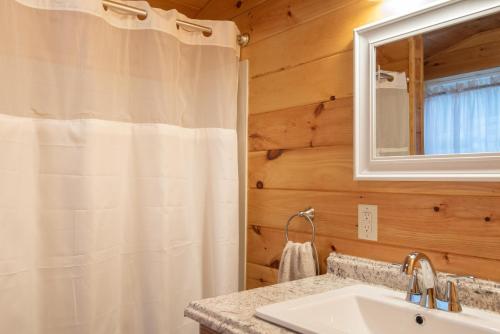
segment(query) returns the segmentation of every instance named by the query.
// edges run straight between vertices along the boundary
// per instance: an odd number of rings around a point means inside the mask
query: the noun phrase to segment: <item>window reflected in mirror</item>
[[[494,14],[451,26],[382,45],[376,48],[376,120],[376,156],[385,156],[429,155],[500,152],[500,14]]]

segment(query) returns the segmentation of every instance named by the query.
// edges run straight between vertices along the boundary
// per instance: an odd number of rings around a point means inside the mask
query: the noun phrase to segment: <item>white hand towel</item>
[[[288,241],[283,251],[280,263],[278,277],[278,282],[285,282],[308,277],[316,275],[316,268],[313,248],[311,242],[301,243],[297,243],[290,241]]]

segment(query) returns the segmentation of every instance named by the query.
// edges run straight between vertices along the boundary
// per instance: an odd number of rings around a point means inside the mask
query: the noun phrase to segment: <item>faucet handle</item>
[[[474,281],[475,277],[471,275],[465,275],[447,274],[446,279],[445,302],[447,302],[447,310],[450,312],[461,312],[462,308],[459,300],[458,293],[457,283],[461,280],[470,280]]]
[[[457,286],[455,282],[447,279],[445,296],[445,300],[447,303],[447,310],[450,312],[461,312],[462,310],[461,303],[460,305],[458,294]]]

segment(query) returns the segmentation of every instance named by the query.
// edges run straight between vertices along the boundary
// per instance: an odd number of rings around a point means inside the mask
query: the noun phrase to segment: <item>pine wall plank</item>
[[[275,150],[336,145],[352,145],[352,97],[323,102],[265,113],[256,114],[249,118],[249,151]]]
[[[332,250],[357,256],[399,263],[409,251],[418,250],[428,254],[438,270],[500,280],[500,183],[486,182],[381,182],[353,180],[352,110],[353,106],[352,29],[385,16],[380,2],[361,0],[268,0],[243,2],[243,10],[227,9],[226,19],[233,19],[242,31],[251,34],[251,44],[242,50],[242,57],[250,60],[249,178],[247,278],[248,288],[268,285],[276,281],[276,271],[284,244],[284,225],[290,215],[310,205],[316,207],[317,244],[320,255],[322,271],[326,271],[326,258]],[[357,207],[359,203],[379,205],[379,242],[357,240]],[[291,239],[305,242],[310,236],[307,224],[293,223]]]
[[[247,289],[253,289],[251,288],[261,287],[274,284],[277,280],[278,274],[278,269],[270,267],[252,263],[247,263]]]
[[[496,182],[419,182],[359,181],[353,180],[353,160],[352,145],[333,146],[252,152],[249,153],[249,188],[304,190],[337,191],[366,191],[382,193],[436,194],[442,194],[488,196],[495,196],[500,202],[500,183]],[[499,224],[500,217],[496,217]]]
[[[305,24],[297,25],[290,29],[266,39],[255,41],[252,33],[253,43],[242,49],[242,58],[251,60],[250,76],[254,77],[268,73],[285,70],[314,60],[318,60],[338,53],[352,50],[353,45],[352,36],[353,29],[370,21],[377,16],[376,3],[367,1],[358,2],[351,2],[349,4]]]
[[[250,114],[254,114],[308,104],[316,103],[320,101],[330,100],[333,95],[337,98],[352,96],[353,90],[353,55],[352,51],[347,51],[317,60],[283,71],[270,73],[269,75],[260,76],[252,79],[250,83],[249,92],[249,104]]]
[[[334,250],[340,253],[349,254],[356,256],[375,259],[392,263],[401,263],[406,255],[411,251],[424,251],[431,259],[437,270],[447,272],[453,272],[462,275],[473,273],[475,276],[498,281],[500,280],[500,267],[498,261],[479,257],[464,256],[452,253],[439,252],[407,247],[398,247],[377,243],[319,235],[316,242],[322,272],[326,271],[326,260],[329,254]],[[249,250],[247,262],[277,269],[284,244],[284,234],[283,230],[262,227],[258,229],[248,228],[248,246]],[[310,233],[291,233],[290,238],[297,241],[307,241],[310,237]]]
[[[315,221],[318,235],[331,236],[355,240],[357,239],[357,205],[363,203],[378,205],[378,242],[388,245],[424,249],[439,252],[452,252],[458,254],[500,260],[500,250],[497,243],[500,238],[500,224],[490,222],[495,218],[500,216],[500,208],[495,206],[499,199],[495,197],[478,198],[473,196],[446,196],[403,194],[386,194],[363,192],[319,192],[311,191],[251,189],[249,193],[249,208],[248,225],[282,229],[291,213],[302,207],[313,206],[317,211]],[[297,218],[290,226],[290,230],[295,230],[305,233],[310,233],[310,226]]]
[[[233,18],[242,32],[249,32],[251,35],[251,43],[254,43],[296,26],[312,20],[323,15],[328,12],[336,10],[359,0],[267,0],[267,1],[238,16]]]

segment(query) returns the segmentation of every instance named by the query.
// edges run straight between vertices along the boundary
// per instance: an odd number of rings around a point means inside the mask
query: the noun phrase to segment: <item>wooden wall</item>
[[[324,260],[333,249],[343,253],[391,262],[400,262],[410,250],[422,250],[430,256],[439,270],[500,280],[500,183],[416,182],[357,182],[353,180],[353,142],[352,138],[353,116],[352,29],[382,17],[380,2],[363,0],[313,0],[213,1],[204,8],[200,18],[234,19],[241,31],[251,33],[251,44],[242,50],[242,57],[250,60],[249,181],[247,288],[252,288],[276,282],[276,272],[284,242],[283,226],[290,215],[308,206],[316,207],[317,241],[324,271]],[[379,242],[357,241],[357,207],[359,203],[379,205]],[[307,224],[295,224],[294,240],[305,240],[310,237]]]
[[[409,73],[410,45],[409,41],[411,37],[385,44],[380,46],[376,48],[376,63],[380,66],[382,70],[401,72],[405,72],[408,77]]]

